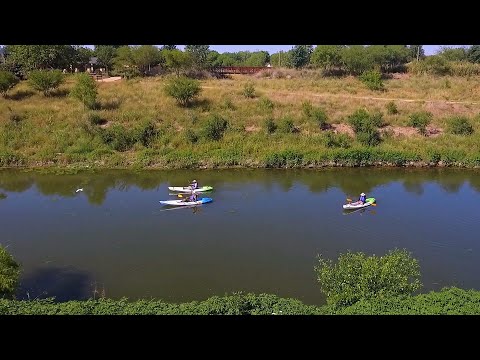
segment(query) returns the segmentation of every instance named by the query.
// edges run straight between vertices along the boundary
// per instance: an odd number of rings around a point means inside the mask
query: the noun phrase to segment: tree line
[[[97,63],[108,71],[126,77],[141,76],[151,74],[154,66],[164,71],[173,72],[177,74],[191,70],[203,70],[220,66],[267,66],[293,68],[297,69],[308,68],[320,69],[327,73],[336,73],[358,75],[371,70],[377,70],[383,73],[389,72],[404,71],[407,63],[426,58],[422,45],[316,45],[294,45],[291,50],[270,54],[266,51],[245,51],[220,53],[210,49],[210,45],[186,45],[184,51],[177,49],[176,45],[165,45],[160,48],[152,45],[131,46],[127,45],[95,45],[94,49],[73,45],[8,45],[0,50],[0,70],[10,71],[23,78],[31,70],[58,69],[73,72],[75,68],[83,72],[92,57],[97,57]],[[443,47],[432,59],[438,63],[451,62],[480,63],[480,45],[474,45],[468,48],[459,48]]]

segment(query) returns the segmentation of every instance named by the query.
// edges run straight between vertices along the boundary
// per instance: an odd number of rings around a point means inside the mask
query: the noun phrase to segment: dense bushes
[[[451,70],[450,64],[444,57],[438,56],[430,56],[420,61],[415,61],[409,64],[408,65],[408,69],[412,74],[417,75],[436,75],[441,76],[450,74]]]
[[[208,140],[212,140],[217,141],[221,139],[228,125],[228,122],[220,116],[214,113],[207,121],[203,130],[205,136]]]
[[[12,296],[17,287],[18,279],[20,272],[19,266],[10,254],[6,250],[5,248],[0,245],[0,298],[3,298]]]
[[[302,165],[304,155],[298,152],[290,150],[286,150],[276,153],[270,154],[266,157],[265,164],[267,168],[289,168],[298,167]]]
[[[275,132],[277,128],[277,126],[273,119],[271,118],[269,118],[265,120],[264,125],[265,129],[268,134],[271,134]]]
[[[76,83],[72,89],[70,95],[83,103],[84,107],[91,109],[95,107],[96,103],[97,91],[97,87],[94,79],[89,75],[85,73],[81,73],[76,75]]]
[[[352,127],[356,135],[357,140],[364,145],[369,146],[376,146],[381,142],[381,138],[377,128],[378,127],[383,125],[383,119],[381,113],[377,113],[369,114],[365,109],[360,109],[348,117],[348,121]]]
[[[244,86],[242,93],[244,97],[249,98],[255,98],[256,96],[256,92],[253,83],[249,82],[247,82]]]
[[[12,73],[8,71],[0,71],[0,92],[4,98],[5,97],[6,97],[8,91],[12,89],[19,81],[19,79]]]
[[[200,94],[201,90],[200,82],[198,80],[192,79],[185,77],[176,77],[178,78],[173,78],[166,84],[164,88],[165,92],[168,96],[172,97],[182,106],[187,106],[191,104],[192,100]]]
[[[460,116],[455,116],[448,119],[448,124],[449,132],[453,134],[460,135],[471,135],[474,131],[473,127],[468,118]]]
[[[384,299],[402,295],[409,295],[421,288],[419,265],[417,260],[412,258],[410,253],[405,250],[393,250],[382,256],[367,256],[363,253],[348,253],[340,255],[336,264],[319,256],[319,264],[315,268],[322,291],[327,297],[327,303],[336,306],[349,306],[363,299]]]
[[[418,113],[414,113],[409,116],[408,126],[411,126],[417,128],[420,134],[425,135],[426,135],[426,128],[431,121],[432,117],[433,117],[431,113],[427,112],[416,112]]]
[[[31,87],[35,90],[40,91],[46,96],[48,96],[64,82],[64,76],[60,70],[53,70],[49,71],[33,71],[29,73],[29,83]]]
[[[382,76],[381,72],[380,72],[376,70],[370,70],[372,71],[367,71],[363,73],[362,74],[359,78],[367,87],[368,89],[377,91],[384,90],[384,84],[383,86]]]

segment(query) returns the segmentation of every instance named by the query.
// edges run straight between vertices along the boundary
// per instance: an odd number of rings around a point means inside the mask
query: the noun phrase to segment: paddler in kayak
[[[366,194],[362,192],[360,195],[360,196],[357,202],[351,203],[351,205],[362,205],[366,203]]]
[[[189,185],[192,190],[198,189],[199,186],[196,180],[193,180],[191,184]]]
[[[183,201],[188,202],[196,202],[198,198],[197,194],[193,192],[192,192],[190,196]]]

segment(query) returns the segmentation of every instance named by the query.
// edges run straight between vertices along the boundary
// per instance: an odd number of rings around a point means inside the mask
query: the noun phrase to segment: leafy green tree
[[[157,65],[160,61],[160,53],[158,48],[152,45],[143,45],[138,47],[133,48],[132,53],[134,61],[140,70],[144,72],[148,70],[149,71],[151,70],[151,66]]]
[[[397,69],[408,61],[409,51],[404,45],[372,45],[366,47],[365,50],[368,55],[372,60],[375,67],[379,70],[386,72]]]
[[[20,269],[18,263],[13,259],[12,255],[7,252],[5,248],[0,245],[0,298],[5,298],[12,297],[16,289],[18,283],[18,279],[20,274]]]
[[[469,61],[473,63],[480,63],[480,45],[472,45],[467,51],[468,62]]]
[[[361,300],[378,299],[387,299],[397,296],[410,295],[421,288],[419,265],[418,261],[412,257],[410,253],[405,250],[396,249],[383,256],[366,256],[363,252],[354,253],[350,252],[340,255],[336,264],[319,256],[318,264],[315,268],[322,292],[326,295],[328,304],[336,306],[350,306]]]
[[[208,63],[207,62],[208,55],[210,51],[209,49],[209,45],[186,45],[185,48],[185,52],[186,52],[192,55],[191,56],[193,62],[193,66],[194,66],[199,69],[203,69],[203,68],[207,67]]]
[[[425,58],[425,53],[423,47],[423,45],[409,45],[408,47],[409,53],[409,57],[408,57],[410,61],[415,60],[420,60],[424,58]]]
[[[75,51],[71,45],[8,45],[6,49],[9,55],[9,61],[22,67],[26,71],[34,70],[38,69],[57,68],[65,67],[74,60]]]
[[[216,61],[219,67],[220,66],[232,66],[236,65],[236,60],[232,53],[221,53],[223,54],[219,54],[217,59]]]
[[[177,46],[175,45],[163,45],[160,50],[176,50],[177,48]]]
[[[292,61],[291,52],[280,51],[277,53],[275,53],[271,55],[270,60],[271,65],[275,67],[292,67]]]
[[[105,67],[107,71],[113,66],[114,60],[117,54],[117,50],[118,46],[112,45],[95,45],[95,53],[98,59],[98,62]]]
[[[310,62],[310,58],[313,51],[313,46],[311,45],[296,45],[290,50],[291,56],[291,63],[293,67],[297,69],[301,68],[305,66]]]
[[[92,49],[85,47],[78,46],[74,46],[76,51],[76,64],[86,64],[89,62],[90,58],[94,56],[94,52]]]
[[[246,59],[245,64],[247,66],[251,66],[262,67],[266,65],[270,60],[270,57],[268,52],[264,51],[259,51],[257,52],[252,52],[248,58]]]
[[[459,47],[461,48],[446,47],[442,46],[438,52],[436,54],[444,58],[448,61],[463,61],[467,60],[467,51],[465,48]]]
[[[448,120],[448,124],[449,132],[456,135],[471,135],[474,131],[474,129],[468,118],[463,116],[455,116],[449,119]]]
[[[313,66],[329,71],[342,65],[340,51],[342,46],[334,45],[317,45],[314,50],[311,57],[310,62]]]
[[[162,54],[165,60],[165,66],[169,69],[173,71],[179,76],[181,71],[187,69],[191,66],[192,62],[192,58],[190,53],[183,52],[179,50],[162,50]]]
[[[63,75],[60,70],[56,70],[46,71],[37,70],[29,72],[29,84],[33,89],[38,91],[42,91],[45,96],[49,96],[53,90],[57,89],[65,80]]]
[[[70,95],[75,98],[82,102],[86,108],[93,109],[96,104],[97,90],[97,86],[95,80],[89,75],[85,73],[81,73],[76,75],[76,83],[72,89]]]
[[[12,89],[19,81],[17,77],[12,73],[8,71],[0,71],[0,93],[2,93],[3,97],[6,97],[8,91]]]
[[[173,97],[181,106],[188,106],[194,98],[200,94],[201,90],[200,82],[196,80],[185,77],[179,77],[170,80],[165,86],[165,93],[169,96]]]
[[[374,61],[372,55],[367,50],[364,46],[360,45],[347,46],[349,47],[342,48],[341,53],[342,61],[345,65],[346,70],[351,74],[356,75],[360,74],[366,71],[374,69]]]

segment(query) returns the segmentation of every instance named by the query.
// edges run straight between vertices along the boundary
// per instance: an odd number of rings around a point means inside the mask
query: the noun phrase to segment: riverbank
[[[352,306],[339,308],[326,305],[322,306],[305,305],[300,300],[281,298],[275,295],[263,294],[234,294],[221,297],[215,296],[203,301],[176,304],[155,300],[140,300],[129,302],[125,299],[119,300],[105,299],[81,301],[72,301],[57,303],[51,299],[43,300],[21,301],[0,299],[0,315],[448,315],[469,315],[480,314],[480,291],[470,290],[465,290],[454,287],[431,293],[397,298],[381,299],[370,301],[360,301]]]
[[[258,168],[318,168],[330,166],[480,167],[480,155],[477,150],[480,137],[480,84],[477,77],[468,78],[404,77],[385,81],[386,92],[369,91],[356,77],[327,78],[310,76],[285,79],[238,76],[229,79],[201,81],[202,91],[198,100],[189,108],[180,107],[163,93],[166,79],[159,77],[98,84],[99,100],[97,110],[89,111],[67,95],[73,84],[71,77],[55,96],[47,97],[30,91],[26,83],[22,83],[6,98],[0,98],[0,167],[20,167],[171,169]],[[355,136],[348,118],[359,109],[366,109],[370,115],[381,114],[378,131],[382,141],[376,146],[366,146]],[[455,135],[448,130],[451,119],[460,116],[470,121],[473,131],[471,135]],[[424,112],[430,113],[430,122],[423,135],[415,128],[409,126],[410,116]],[[218,140],[210,140],[205,130],[214,119],[224,119],[228,123]],[[242,95],[247,83],[253,85],[255,96],[251,98]]]

